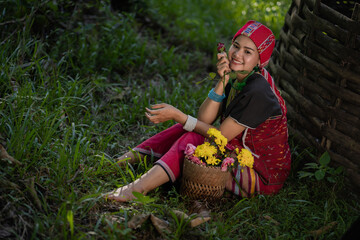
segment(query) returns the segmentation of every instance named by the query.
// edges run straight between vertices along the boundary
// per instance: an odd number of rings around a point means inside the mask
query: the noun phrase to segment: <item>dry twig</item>
[[[275,225],[277,226],[281,224],[270,216],[268,215],[264,215],[263,218],[270,221],[271,222]]]
[[[334,221],[330,223],[325,226],[322,227],[317,230],[312,231],[308,232],[316,237],[319,236],[328,231],[332,228],[338,224],[336,223],[338,222]]]

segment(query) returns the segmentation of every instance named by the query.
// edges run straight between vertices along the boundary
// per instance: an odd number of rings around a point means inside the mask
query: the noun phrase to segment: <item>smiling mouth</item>
[[[243,64],[243,63],[235,59],[232,59],[232,62],[236,64]]]

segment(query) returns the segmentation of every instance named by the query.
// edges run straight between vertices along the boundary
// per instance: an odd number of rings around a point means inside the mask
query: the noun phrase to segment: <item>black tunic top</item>
[[[232,118],[240,124],[253,129],[258,126],[269,118],[281,115],[282,113],[280,105],[274,93],[266,79],[260,74],[252,74],[248,79],[246,84],[240,92],[236,94],[235,98],[232,101],[226,109],[227,97],[223,100],[223,113],[222,113],[225,118],[230,116]],[[231,86],[230,84],[227,84],[225,91],[225,95],[228,96],[230,92]]]

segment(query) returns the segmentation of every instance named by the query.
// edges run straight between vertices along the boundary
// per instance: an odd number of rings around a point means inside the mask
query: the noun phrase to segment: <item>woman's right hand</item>
[[[217,56],[218,61],[217,64],[217,71],[222,81],[223,80],[225,75],[225,85],[228,83],[229,79],[229,74],[226,74],[231,72],[230,65],[229,65],[230,63],[227,56],[226,52],[221,52],[223,53],[218,53]]]

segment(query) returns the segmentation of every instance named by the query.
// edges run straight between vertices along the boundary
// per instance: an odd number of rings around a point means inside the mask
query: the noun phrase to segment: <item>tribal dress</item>
[[[266,79],[266,71],[262,73],[265,77],[259,74],[254,74],[250,76],[246,85],[241,92],[235,94],[233,99],[226,105],[227,99],[224,100],[222,119],[230,117],[246,127],[245,131],[228,143],[227,148],[231,150],[237,148],[246,148],[251,151],[254,157],[254,169],[236,167],[233,173],[234,177],[232,190],[235,194],[248,197],[255,193],[268,194],[273,194],[278,192],[289,174],[290,168],[290,151],[288,143],[288,136],[285,104],[274,84],[270,75],[269,79]],[[132,150],[151,155],[159,159],[155,163],[163,168],[168,175],[170,180],[173,182],[180,177],[184,159],[184,151],[188,142],[196,146],[202,144],[205,139],[202,135],[192,132],[186,132],[180,123],[175,125],[159,133],[148,139]],[[228,96],[231,88],[229,83],[226,90]]]
[[[255,74],[248,79],[248,83],[241,92],[237,93],[230,103],[225,99],[223,107],[224,109],[222,119],[230,117],[247,128],[241,134],[230,141],[226,147],[231,150],[238,148],[245,148],[251,151],[254,157],[254,169],[238,167],[233,173],[235,177],[232,186],[232,190],[235,194],[243,196],[250,196],[256,192],[263,194],[273,194],[278,192],[282,187],[284,182],[289,175],[291,163],[290,150],[288,143],[288,136],[286,112],[287,112],[284,101],[277,90],[271,77],[267,72],[263,70],[263,75]],[[230,86],[227,86],[226,93],[231,96],[230,91]]]

